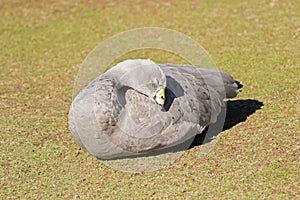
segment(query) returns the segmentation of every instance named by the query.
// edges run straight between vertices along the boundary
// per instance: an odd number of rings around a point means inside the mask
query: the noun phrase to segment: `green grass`
[[[299,162],[299,115],[300,5],[297,0],[285,1],[228,1],[176,1],[161,3],[157,1],[87,1],[81,0],[67,1],[45,0],[0,0],[0,127],[1,154],[0,183],[0,199],[107,199],[150,199],[174,198],[183,199],[262,199],[299,199]],[[109,168],[79,148],[70,136],[67,125],[67,115],[72,99],[72,89],[80,64],[89,52],[102,41],[118,33],[134,28],[155,26],[173,29],[183,33],[198,41],[209,53],[219,68],[228,72],[243,83],[245,87],[237,99],[255,99],[264,103],[264,107],[253,114],[245,121],[221,133],[220,137],[212,152],[203,158],[199,157],[200,145],[185,152],[181,158],[171,166],[154,172],[136,174],[120,172]],[[165,56],[159,53],[153,53],[157,60],[177,62],[176,58]],[[146,51],[139,55],[147,55]]]

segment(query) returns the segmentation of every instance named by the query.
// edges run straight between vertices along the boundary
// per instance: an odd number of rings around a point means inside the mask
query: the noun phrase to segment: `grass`
[[[0,64],[1,68],[0,77],[0,138],[1,144],[0,199],[150,199],[170,198],[174,199],[275,199],[299,199],[299,145],[299,71],[300,21],[299,4],[297,0],[285,1],[227,1],[175,1],[162,3],[158,1],[100,1],[12,0],[0,0]],[[67,113],[72,100],[72,89],[80,64],[91,50],[102,41],[122,31],[145,26],[155,26],[173,29],[183,33],[198,41],[209,53],[219,68],[230,73],[245,85],[244,90],[236,99],[255,99],[264,103],[264,107],[248,117],[246,121],[238,124],[223,132],[212,152],[203,158],[199,157],[200,145],[185,152],[179,160],[169,167],[148,173],[123,173],[109,168],[79,148],[70,136],[67,125]],[[160,54],[153,54],[160,61],[166,58]],[[172,56],[167,62],[173,61]]]

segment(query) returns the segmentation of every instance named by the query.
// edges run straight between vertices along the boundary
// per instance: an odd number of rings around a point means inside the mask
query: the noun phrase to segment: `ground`
[[[299,89],[300,3],[296,0],[287,1],[265,0],[243,1],[216,0],[208,1],[113,1],[79,0],[69,1],[47,0],[0,0],[0,7],[0,100],[1,162],[0,175],[0,199],[7,199],[161,199],[165,198],[180,199],[299,199],[299,160]],[[219,139],[211,152],[203,158],[198,155],[202,145],[195,146],[187,151],[171,166],[150,173],[123,173],[109,168],[81,149],[73,140],[68,130],[67,119],[68,111],[72,101],[72,89],[80,65],[89,52],[101,42],[122,31],[148,26],[161,27],[177,30],[194,39],[208,51],[218,68],[228,72],[244,84],[243,92],[235,99],[244,102],[261,102],[263,105],[238,123],[234,124],[219,134]],[[176,58],[162,53],[142,51],[132,55],[153,56],[157,61],[177,62]],[[247,111],[247,104],[243,104],[243,110]]]

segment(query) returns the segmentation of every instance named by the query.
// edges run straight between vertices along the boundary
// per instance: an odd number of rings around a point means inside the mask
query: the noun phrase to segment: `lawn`
[[[0,111],[1,168],[0,173],[0,199],[165,199],[299,199],[300,195],[299,171],[300,167],[299,111],[300,27],[300,5],[297,0],[283,1],[271,0],[237,1],[239,0],[207,1],[117,1],[75,0],[71,1],[45,0],[0,0]],[[72,89],[81,64],[90,51],[100,43],[120,32],[143,27],[161,27],[176,30],[194,39],[208,51],[218,68],[231,74],[245,85],[241,94],[232,101],[245,102],[237,108],[243,111],[243,120],[233,123],[219,134],[219,139],[211,151],[204,157],[200,157],[201,145],[197,145],[184,152],[182,156],[172,165],[153,172],[137,173],[125,173],[110,168],[87,153],[76,144],[69,133],[67,117],[72,100]],[[156,51],[142,51],[129,54],[133,57],[151,57],[160,62],[179,62],[178,58]],[[249,102],[260,102],[262,106],[255,108]],[[227,115],[234,118],[237,113],[231,112]]]

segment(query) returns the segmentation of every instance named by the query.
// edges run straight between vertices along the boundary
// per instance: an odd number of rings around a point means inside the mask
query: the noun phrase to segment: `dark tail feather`
[[[232,76],[224,72],[222,72],[222,76],[224,84],[226,94],[226,98],[233,98],[237,96],[240,91],[239,89],[240,89],[244,86],[238,81],[234,80]]]
[[[240,82],[235,80],[236,85],[237,83],[238,89],[241,89],[243,86]]]

